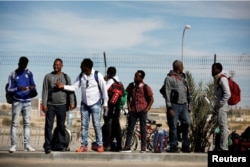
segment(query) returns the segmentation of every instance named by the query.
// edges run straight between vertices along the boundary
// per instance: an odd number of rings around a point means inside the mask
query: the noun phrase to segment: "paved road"
[[[72,166],[91,167],[119,167],[149,167],[207,167],[207,162],[177,162],[173,161],[167,162],[150,162],[126,161],[128,162],[120,161],[93,161],[67,160],[48,160],[32,159],[28,159],[24,160],[7,158],[8,159],[1,159],[0,164],[1,167],[51,167],[53,164],[53,167],[68,167]]]

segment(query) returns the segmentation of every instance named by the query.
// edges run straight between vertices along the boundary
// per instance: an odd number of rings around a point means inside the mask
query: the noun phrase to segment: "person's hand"
[[[69,106],[69,110],[72,110],[76,108],[77,107],[73,104],[70,104]]]
[[[172,109],[168,109],[167,112],[167,116],[174,117],[174,110]]]
[[[48,110],[47,106],[42,105],[44,106],[42,106],[42,110],[45,114],[49,111]]]
[[[63,83],[59,82],[57,82],[55,83],[58,88],[63,89],[64,89],[64,87]]]
[[[35,89],[35,86],[29,86],[30,91],[31,90]]]
[[[28,88],[24,86],[20,86],[19,88],[18,86],[18,90],[25,91],[28,89]]]

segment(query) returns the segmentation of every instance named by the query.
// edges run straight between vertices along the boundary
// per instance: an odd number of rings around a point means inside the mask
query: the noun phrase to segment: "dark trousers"
[[[45,128],[45,138],[44,149],[47,150],[52,149],[52,139],[53,135],[52,133],[54,121],[55,116],[56,118],[56,125],[58,129],[58,137],[57,135],[58,141],[57,146],[59,150],[64,148],[66,144],[65,137],[66,137],[65,132],[65,121],[66,117],[67,107],[66,105],[48,105],[48,112],[46,113]]]
[[[146,126],[147,112],[143,111],[140,112],[129,112],[128,121],[127,135],[126,140],[125,147],[130,147],[132,136],[134,132],[134,128],[138,118],[140,122],[141,141],[141,148],[145,148],[146,146]]]
[[[120,110],[117,106],[117,108],[113,107],[109,107],[108,116],[106,117],[104,117],[104,124],[102,128],[103,132],[103,143],[104,147],[112,147],[110,148],[114,151],[119,151],[121,148],[121,134],[120,117]],[[116,144],[117,144],[116,148],[112,148],[113,140],[116,139]]]

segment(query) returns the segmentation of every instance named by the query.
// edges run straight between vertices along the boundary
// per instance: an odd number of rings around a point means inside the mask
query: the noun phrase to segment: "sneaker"
[[[16,151],[16,145],[11,145],[11,148],[9,149],[9,153],[12,153]]]
[[[98,145],[97,150],[97,152],[104,152],[104,149],[102,145]]]
[[[29,145],[27,145],[24,149],[24,151],[28,151],[33,152],[35,151],[35,149]]]
[[[87,152],[88,150],[88,149],[85,145],[81,145],[80,147],[76,149],[76,152]]]
[[[167,150],[167,152],[172,153],[179,153],[180,152],[178,148],[174,149],[171,149]]]
[[[146,153],[146,148],[144,147],[142,147],[140,153]]]
[[[131,149],[129,147],[125,147],[121,149],[120,152],[131,152]]]
[[[45,154],[50,154],[52,150],[50,149],[46,149],[45,152]]]

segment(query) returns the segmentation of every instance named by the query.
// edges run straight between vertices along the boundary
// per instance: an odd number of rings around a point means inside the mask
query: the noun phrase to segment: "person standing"
[[[21,113],[23,118],[24,140],[24,150],[27,151],[35,151],[35,149],[34,148],[30,146],[30,128],[31,110],[32,112],[31,103],[31,91],[36,89],[36,85],[33,78],[33,73],[27,69],[26,69],[29,61],[28,58],[23,56],[19,58],[18,68],[13,72],[9,75],[8,82],[9,86],[8,86],[7,90],[13,94],[12,112],[12,116],[10,132],[11,146],[9,150],[10,154],[16,151],[16,129],[18,125],[18,122],[20,113]]]
[[[122,152],[131,152],[131,148],[130,147],[132,136],[137,119],[139,119],[140,123],[141,143],[141,153],[147,152],[146,151],[146,126],[147,114],[149,111],[154,101],[153,94],[151,87],[146,84],[143,80],[145,76],[145,72],[143,70],[139,70],[135,73],[134,78],[134,82],[130,83],[126,89],[128,93],[127,98],[127,105],[129,113],[128,114],[128,120],[127,135],[126,139],[125,146],[121,151]]]
[[[229,84],[227,77],[227,74],[226,74],[222,72],[223,68],[222,64],[220,63],[214,63],[212,66],[212,70],[211,70],[213,78],[214,78],[214,99],[215,111],[217,115],[217,121],[220,133],[219,134],[219,145],[215,145],[215,151],[227,151],[228,149],[228,128],[227,111],[229,110],[228,107],[228,103],[227,103],[231,95],[230,91]]]
[[[102,74],[94,69],[92,60],[86,57],[81,63],[81,68],[82,72],[77,78],[73,85],[65,85],[62,83],[58,82],[57,85],[58,88],[62,88],[65,90],[74,91],[79,88],[81,88],[82,95],[81,108],[80,107],[81,117],[82,141],[80,147],[76,149],[76,152],[88,152],[88,139],[90,115],[91,115],[96,137],[96,147],[92,148],[98,152],[104,152],[103,146],[103,142],[101,126],[100,120],[101,121],[102,102],[103,100],[104,112],[108,111],[108,97],[107,92],[106,83]]]
[[[45,124],[45,141],[44,145],[45,153],[48,154],[53,150],[61,151],[65,151],[67,150],[66,141],[65,126],[66,114],[68,110],[71,110],[75,108],[76,106],[75,107],[74,95],[56,87],[56,82],[60,81],[61,82],[65,84],[71,84],[71,80],[69,76],[66,74],[62,72],[63,64],[63,63],[62,59],[58,58],[54,60],[53,67],[54,71],[45,75],[43,82],[42,99],[42,109],[46,115]],[[56,126],[58,130],[58,133],[54,134],[58,140],[55,147],[52,142],[52,137],[53,137],[52,133],[54,121],[55,116],[56,118]],[[71,103],[67,104],[68,97],[70,102]]]
[[[189,94],[188,85],[186,80],[185,75],[183,72],[184,67],[182,61],[178,60],[175,60],[172,65],[173,65],[173,70],[170,71],[164,81],[165,92],[166,96],[165,97],[167,112],[167,118],[169,129],[169,137],[170,149],[166,151],[176,153],[174,152],[179,152],[178,147],[178,140],[177,129],[178,121],[180,121],[182,128],[182,152],[190,152],[190,149],[188,137],[188,130],[191,123],[191,122],[188,110],[189,101]]]
[[[122,138],[121,135],[120,116],[120,101],[121,99],[119,98],[116,103],[117,104],[113,104],[109,102],[108,103],[108,113],[104,118],[103,133],[104,150],[107,151],[117,151],[121,150],[121,142]],[[107,71],[107,75],[105,77],[107,88],[109,90],[109,89],[113,83],[118,82],[120,82],[118,77],[116,74],[116,68],[114,67],[109,67]],[[112,148],[113,140],[116,139],[116,148]],[[109,91],[108,90],[109,100],[110,99],[112,98],[112,91],[110,94]]]

